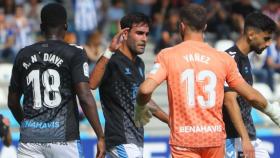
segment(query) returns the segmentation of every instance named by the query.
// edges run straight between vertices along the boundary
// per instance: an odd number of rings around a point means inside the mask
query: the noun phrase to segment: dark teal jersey
[[[76,99],[76,94],[74,90],[74,85],[81,82],[88,82],[88,70],[87,57],[83,49],[81,49],[58,40],[47,40],[49,41],[40,42],[22,49],[17,55],[14,64],[9,88],[11,92],[18,92],[23,95],[23,103],[24,119],[21,123],[20,132],[20,142],[48,142],[67,141],[79,139],[79,130],[78,109]]]
[[[108,150],[115,146],[122,144],[135,144],[138,146],[143,146],[144,129],[136,127],[133,120],[134,116],[134,108],[136,101],[136,97],[138,89],[140,85],[145,79],[144,72],[144,64],[142,60],[138,57],[136,57],[135,62],[133,62],[120,52],[118,52],[113,55],[108,64],[99,89],[102,106],[105,118],[105,136],[106,146],[107,150]]]
[[[238,68],[240,73],[246,82],[251,85],[253,84],[253,79],[252,75],[250,62],[248,56],[243,55],[240,51],[236,45],[232,47],[225,51],[235,59]],[[240,108],[243,121],[247,129],[249,136],[251,140],[255,140],[256,138],[256,131],[251,114],[252,106],[246,99],[240,96],[237,97],[237,101],[238,103]],[[225,107],[223,105],[223,117],[225,124],[227,138],[235,138],[240,137],[237,132],[233,124]],[[232,90],[229,87],[225,87],[225,92],[230,91]]]

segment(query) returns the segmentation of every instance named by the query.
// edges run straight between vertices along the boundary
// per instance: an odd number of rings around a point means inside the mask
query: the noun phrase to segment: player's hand
[[[280,106],[279,101],[274,101],[272,102],[268,102],[267,107],[262,111],[267,115],[268,115],[275,124],[279,127],[280,127]]]
[[[113,38],[109,46],[109,50],[112,52],[114,52],[119,49],[123,41],[127,39],[127,36],[125,34],[129,29],[130,28],[125,28],[123,29],[116,34]]]
[[[103,138],[99,138],[98,140],[97,147],[97,151],[96,158],[105,158],[106,150],[105,143],[105,139]]]
[[[135,110],[134,120],[136,127],[142,127],[147,124],[150,120],[150,119],[152,116],[152,114],[148,106],[140,106],[137,104],[136,103]]]
[[[244,141],[246,140],[242,141],[242,146],[244,158],[255,158],[255,151],[253,145],[252,145],[250,140]]]

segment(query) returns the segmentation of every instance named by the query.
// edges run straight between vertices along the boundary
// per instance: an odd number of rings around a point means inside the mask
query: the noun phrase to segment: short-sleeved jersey
[[[144,72],[144,64],[140,57],[136,57],[135,62],[133,62],[119,51],[113,55],[108,64],[106,68],[105,73],[101,82],[99,89],[100,95],[103,111],[105,118],[105,136],[106,146],[107,150],[108,150],[115,146],[122,144],[135,144],[138,146],[143,146],[143,138],[144,132],[143,128],[137,128],[135,125],[133,120],[134,116],[134,108],[136,101],[136,97],[138,89],[140,85],[145,79]]]
[[[47,40],[24,48],[19,52],[15,60],[12,72],[12,75],[9,88],[10,92],[16,92],[23,95],[23,107],[24,117],[20,127],[20,142],[48,142],[67,141],[79,139],[79,130],[78,109],[76,99],[76,94],[74,89],[74,85],[81,82],[88,82],[88,68],[87,57],[84,51],[81,49],[58,40]]]
[[[170,121],[171,135],[170,144],[185,147],[208,147],[219,146],[223,144],[226,136],[222,116],[222,106],[224,94],[224,82],[227,81],[232,88],[236,86],[244,81],[238,71],[236,64],[232,58],[225,53],[219,52],[205,43],[194,41],[186,41],[173,47],[162,50],[158,55],[154,67],[147,77],[154,80],[160,84],[163,80],[167,80],[167,84],[169,105]]]
[[[225,51],[232,56],[237,64],[240,73],[246,82],[251,85],[253,84],[253,79],[251,71],[251,67],[248,56],[243,55],[236,45]],[[256,138],[256,130],[254,126],[253,121],[251,114],[252,107],[250,103],[244,98],[238,95],[237,100],[237,101],[239,105],[243,121],[246,127],[248,133],[251,140],[255,140]],[[227,136],[227,138],[235,138],[239,137],[239,135],[236,130],[231,120],[226,108],[223,108],[223,119],[224,119]],[[232,91],[227,85],[225,88],[225,92],[230,91]]]

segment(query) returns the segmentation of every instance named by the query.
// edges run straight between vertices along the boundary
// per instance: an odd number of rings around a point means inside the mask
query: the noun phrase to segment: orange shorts
[[[224,145],[218,147],[214,147],[196,148],[190,148],[180,147],[172,145],[170,145],[172,158],[224,158],[225,154],[225,149]]]

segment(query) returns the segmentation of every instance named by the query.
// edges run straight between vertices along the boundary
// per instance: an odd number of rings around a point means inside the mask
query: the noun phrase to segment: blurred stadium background
[[[179,17],[178,12],[178,8],[184,4],[193,2],[204,4],[208,11],[208,28],[205,34],[205,39],[213,46],[220,50],[224,50],[232,46],[242,29],[244,18],[248,13],[255,11],[260,11],[269,16],[280,26],[280,0],[163,0],[59,0],[55,1],[47,0],[0,0],[0,113],[10,119],[13,143],[16,147],[19,137],[19,127],[12,115],[7,107],[7,95],[13,60],[19,49],[34,42],[42,40],[40,33],[40,10],[43,5],[52,2],[57,2],[62,4],[68,9],[69,29],[65,39],[68,43],[74,43],[83,46],[87,51],[91,68],[92,69],[95,63],[105,49],[112,36],[119,30],[118,22],[123,15],[128,12],[135,11],[143,12],[152,18],[152,24],[150,40],[146,48],[146,52],[142,56],[146,65],[146,73],[151,69],[155,56],[160,49],[170,46],[180,42],[180,37],[178,32],[177,23]],[[169,157],[168,138],[169,134],[169,130],[167,126],[156,119],[153,119],[145,128],[145,135],[144,158],[162,158]],[[266,49],[261,56],[251,56],[253,70],[255,82],[254,87],[260,91],[268,100],[276,100],[280,99],[280,76],[276,70],[272,73],[273,85],[271,85],[266,72],[267,71],[263,66],[266,61]],[[252,114],[257,130],[257,134],[265,143],[267,148],[270,153],[272,158],[280,158],[280,129],[267,117],[258,111],[253,109]],[[82,143],[86,158],[90,158],[94,155],[96,142],[94,133],[86,119],[81,119],[80,127]],[[162,84],[156,91],[152,98],[168,113],[168,106],[166,90],[166,84]],[[105,121],[100,106],[98,90],[92,92],[98,104],[101,121],[104,126]]]

